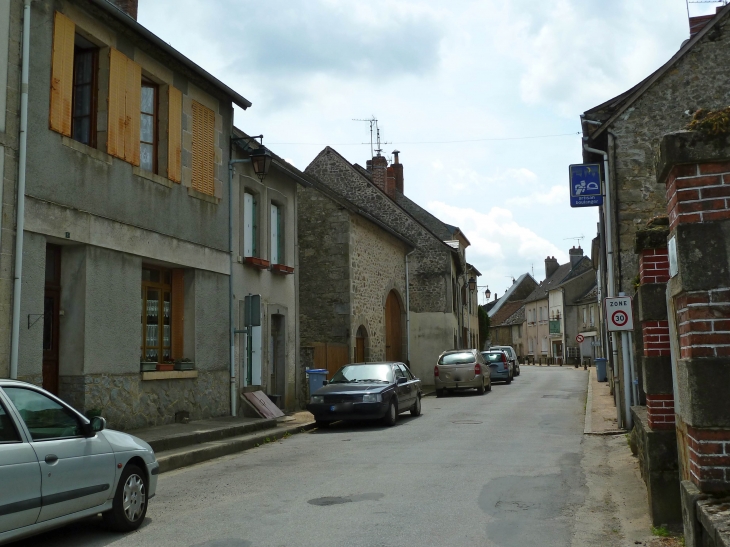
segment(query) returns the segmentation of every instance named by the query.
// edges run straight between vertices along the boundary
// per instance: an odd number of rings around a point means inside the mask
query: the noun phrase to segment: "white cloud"
[[[545,191],[536,191],[527,196],[520,196],[506,199],[507,204],[515,206],[526,207],[548,205],[555,205],[568,202],[569,196],[567,185],[556,185]]]

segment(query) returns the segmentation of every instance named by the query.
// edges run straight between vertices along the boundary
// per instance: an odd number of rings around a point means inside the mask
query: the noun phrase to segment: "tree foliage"
[[[490,319],[484,306],[479,305],[478,308],[479,334],[479,348],[483,349],[486,342],[489,336]]]

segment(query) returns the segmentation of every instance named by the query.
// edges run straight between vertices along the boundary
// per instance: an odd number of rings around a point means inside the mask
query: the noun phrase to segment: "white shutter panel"
[[[262,345],[261,347],[262,339],[262,326],[256,326],[252,328],[252,385],[262,385]]]
[[[243,238],[244,246],[244,257],[249,257],[253,256],[253,195],[246,193],[244,195],[244,216],[243,214],[244,230]]]
[[[270,231],[271,249],[271,258],[270,260],[271,264],[279,264],[278,231],[278,218],[279,210],[276,205],[272,204],[271,207],[271,221],[270,219],[271,227]]]

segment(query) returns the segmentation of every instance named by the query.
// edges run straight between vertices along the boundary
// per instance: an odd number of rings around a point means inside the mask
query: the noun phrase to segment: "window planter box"
[[[172,363],[158,363],[156,369],[158,371],[173,371],[174,369],[174,364]]]
[[[194,370],[194,362],[179,362],[174,364],[174,370],[179,371],[189,371]]]
[[[256,257],[249,256],[244,258],[244,264],[248,264],[260,269],[268,269],[270,265],[269,261]]]
[[[293,274],[294,272],[294,268],[292,267],[281,264],[273,264],[270,269],[274,272],[282,274]]]
[[[156,371],[158,363],[156,362],[140,362],[140,372],[143,372]]]

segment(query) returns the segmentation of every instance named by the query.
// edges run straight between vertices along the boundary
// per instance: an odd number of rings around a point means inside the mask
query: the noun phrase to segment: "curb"
[[[170,454],[160,453],[157,459],[160,466],[160,474],[225,456],[245,451],[267,443],[281,439],[288,433],[289,435],[308,431],[315,428],[315,422],[307,422],[307,423],[261,430],[254,433],[207,442],[188,447],[180,452]]]
[[[149,440],[140,437],[148,443],[156,453],[172,450],[189,446],[204,444],[212,441],[223,440],[227,438],[245,435],[266,429],[277,427],[277,419],[273,418],[271,419],[261,419],[260,421],[227,427],[215,428],[205,431],[201,431],[190,433],[183,433],[157,439]]]

